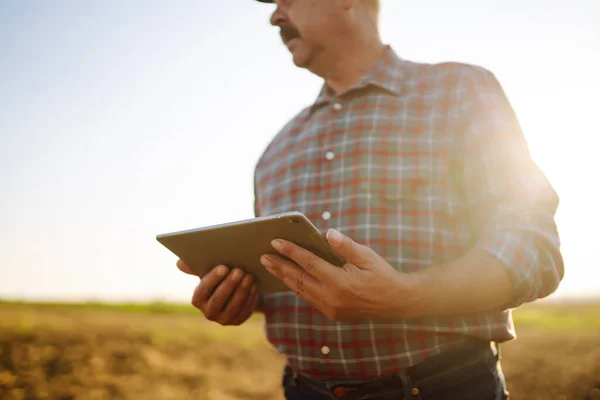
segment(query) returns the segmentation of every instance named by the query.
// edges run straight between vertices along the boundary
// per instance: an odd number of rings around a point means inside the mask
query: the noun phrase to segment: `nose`
[[[278,3],[272,15],[271,16],[270,21],[271,25],[275,26],[279,26],[282,22],[285,22],[287,17],[286,16],[281,7]]]

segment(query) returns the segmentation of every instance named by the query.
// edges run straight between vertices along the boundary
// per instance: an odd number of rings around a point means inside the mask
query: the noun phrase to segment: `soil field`
[[[82,304],[78,305],[6,303],[0,303],[0,399],[58,399],[62,400],[113,399],[196,399],[217,400],[234,399],[283,400],[280,384],[283,359],[268,344],[262,334],[262,319],[259,314],[241,327],[223,328],[207,322],[191,307],[165,304],[131,305]],[[519,338],[503,347],[503,365],[512,399],[600,399],[600,303],[583,304],[546,304],[525,307],[514,312]]]

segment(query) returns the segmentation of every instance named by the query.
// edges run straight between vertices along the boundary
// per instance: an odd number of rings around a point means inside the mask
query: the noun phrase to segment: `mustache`
[[[280,35],[284,42],[290,40],[294,38],[300,37],[300,34],[297,29],[289,25],[280,25]]]

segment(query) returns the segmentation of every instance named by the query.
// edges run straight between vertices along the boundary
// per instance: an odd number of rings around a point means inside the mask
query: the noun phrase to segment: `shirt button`
[[[322,213],[322,218],[325,220],[329,220],[331,217],[331,213],[327,211],[326,211]]]
[[[338,111],[342,109],[342,105],[341,104],[336,102],[336,103],[333,104],[333,106],[334,110]]]
[[[325,155],[326,159],[329,160],[333,160],[335,156],[335,155],[332,151],[328,151]]]
[[[325,346],[321,347],[321,353],[325,355],[328,355],[330,352],[330,348],[328,346]]]

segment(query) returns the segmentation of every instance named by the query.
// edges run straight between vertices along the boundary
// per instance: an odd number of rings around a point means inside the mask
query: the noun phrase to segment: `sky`
[[[322,80],[294,66],[274,27],[267,22],[274,7],[252,1],[164,0],[94,1],[90,0],[0,1],[0,298],[32,300],[189,301],[198,279],[183,274],[175,267],[176,257],[155,240],[157,234],[253,217],[252,170],[263,149],[284,124],[318,95]],[[597,0],[545,1],[438,0],[416,1],[382,0],[381,36],[402,58],[423,62],[459,61],[483,66],[496,74],[517,113],[534,158],[561,196],[557,217],[566,271],[565,277],[554,298],[576,297],[600,294],[600,266],[597,234],[600,224],[598,177],[600,162],[598,148],[600,101],[600,4]]]

